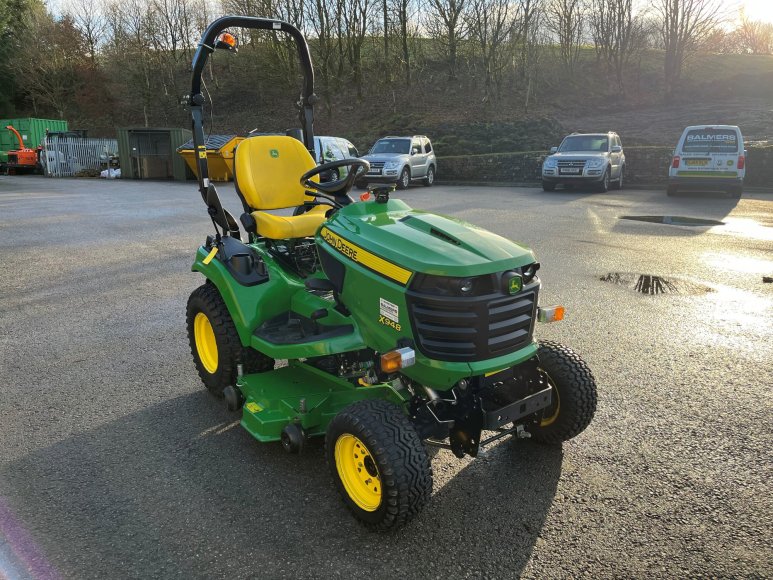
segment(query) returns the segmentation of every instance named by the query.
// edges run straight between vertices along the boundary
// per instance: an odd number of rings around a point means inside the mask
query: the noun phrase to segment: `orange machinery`
[[[12,172],[19,170],[23,170],[34,171],[38,168],[39,146],[37,150],[25,146],[21,136],[17,130],[11,125],[7,125],[6,129],[14,133],[19,143],[19,149],[7,151],[8,159],[6,166],[7,171]]]

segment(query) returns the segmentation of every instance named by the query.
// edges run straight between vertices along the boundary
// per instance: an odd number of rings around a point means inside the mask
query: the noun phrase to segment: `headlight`
[[[596,158],[592,159],[587,162],[587,167],[590,168],[599,168],[605,163],[605,159]]]
[[[543,165],[547,168],[555,168],[557,165],[557,161],[556,159],[552,157],[547,157]]]
[[[395,169],[400,165],[400,161],[387,161],[384,165],[384,169]]]
[[[411,285],[411,290],[425,294],[430,294],[440,296],[479,296],[491,293],[495,291],[495,276],[491,274],[479,276],[462,278],[438,276],[423,274],[416,274],[415,278]]]

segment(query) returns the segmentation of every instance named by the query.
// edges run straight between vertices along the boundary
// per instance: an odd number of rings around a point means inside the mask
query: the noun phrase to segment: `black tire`
[[[604,176],[600,182],[598,183],[597,188],[599,192],[604,193],[608,192],[610,188],[611,175],[611,171],[609,167],[608,167],[605,172]]]
[[[539,346],[538,355],[540,366],[548,375],[553,387],[553,405],[544,414],[540,423],[529,428],[533,439],[539,443],[552,444],[559,444],[578,435],[592,422],[597,406],[597,389],[595,379],[585,362],[572,350],[558,343],[550,341],[542,341]]]
[[[615,189],[618,190],[622,190],[624,186],[624,180],[625,166],[621,167],[619,177],[616,183]]]
[[[419,513],[431,497],[433,482],[431,464],[422,441],[412,424],[398,406],[383,400],[368,400],[355,403],[341,410],[328,425],[326,437],[326,458],[335,486],[349,510],[368,529],[376,531],[394,530],[405,525]],[[368,511],[357,505],[348,492],[342,480],[336,458],[339,441],[351,440],[352,436],[365,446],[363,458],[366,467],[368,458],[376,469],[375,475],[371,474],[381,486],[380,502],[376,508]]]
[[[409,167],[405,167],[402,171],[398,180],[397,185],[397,189],[403,190],[407,189],[410,184],[411,179]]]
[[[190,348],[198,374],[208,390],[217,397],[222,397],[225,387],[236,383],[237,373],[237,365],[241,363],[245,374],[268,371],[274,368],[273,359],[251,348],[246,348],[242,346],[231,316],[216,287],[210,283],[206,283],[193,291],[188,301],[186,317]],[[214,367],[207,368],[200,355],[196,340],[194,326],[196,318],[199,313],[204,315],[211,325],[216,345],[217,360]]]
[[[427,187],[432,186],[434,182],[435,176],[435,168],[431,165],[428,169],[426,177],[423,180],[423,185]]]
[[[730,197],[735,198],[741,198],[743,193],[743,187],[741,186],[736,186],[728,191]]]
[[[666,190],[667,196],[672,196],[676,195],[677,191],[677,189],[675,185],[668,185]]]
[[[556,187],[556,184],[547,182],[546,181],[542,181],[542,187],[543,191],[547,192],[551,192],[555,191]]]

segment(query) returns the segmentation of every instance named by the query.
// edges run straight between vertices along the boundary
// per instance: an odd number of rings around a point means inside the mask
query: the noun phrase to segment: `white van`
[[[315,156],[316,161],[320,164],[350,158],[354,158],[359,157],[359,153],[353,144],[344,138],[327,136],[315,136],[314,140]],[[327,172],[323,172],[320,177],[322,182],[337,181],[345,177],[348,172],[346,167],[341,167]]]
[[[740,197],[746,170],[746,152],[743,146],[743,138],[739,127],[726,125],[699,125],[687,127],[680,138],[673,155],[672,163],[669,172],[668,195],[672,195],[681,190],[724,191]]]

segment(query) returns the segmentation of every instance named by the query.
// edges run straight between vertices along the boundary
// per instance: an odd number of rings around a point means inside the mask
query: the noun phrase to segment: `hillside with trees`
[[[738,122],[752,138],[767,139],[773,131],[769,94],[773,93],[773,26],[728,13],[720,0],[653,0],[645,4],[629,0],[222,0],[219,4],[203,0],[66,0],[54,14],[39,0],[0,0],[0,117],[25,116],[66,118],[72,127],[88,129],[92,135],[112,135],[118,126],[188,126],[180,100],[188,91],[190,61],[202,30],[213,18],[226,13],[278,17],[305,30],[316,66],[317,133],[347,136],[362,148],[380,134],[406,132],[431,134],[442,154],[525,150],[550,146],[565,130],[619,130],[627,143],[662,144],[689,122]],[[285,39],[251,31],[235,31],[241,40],[238,54],[215,54],[204,76],[213,105],[212,132],[281,131],[297,124],[294,106],[301,85],[294,51]]]

